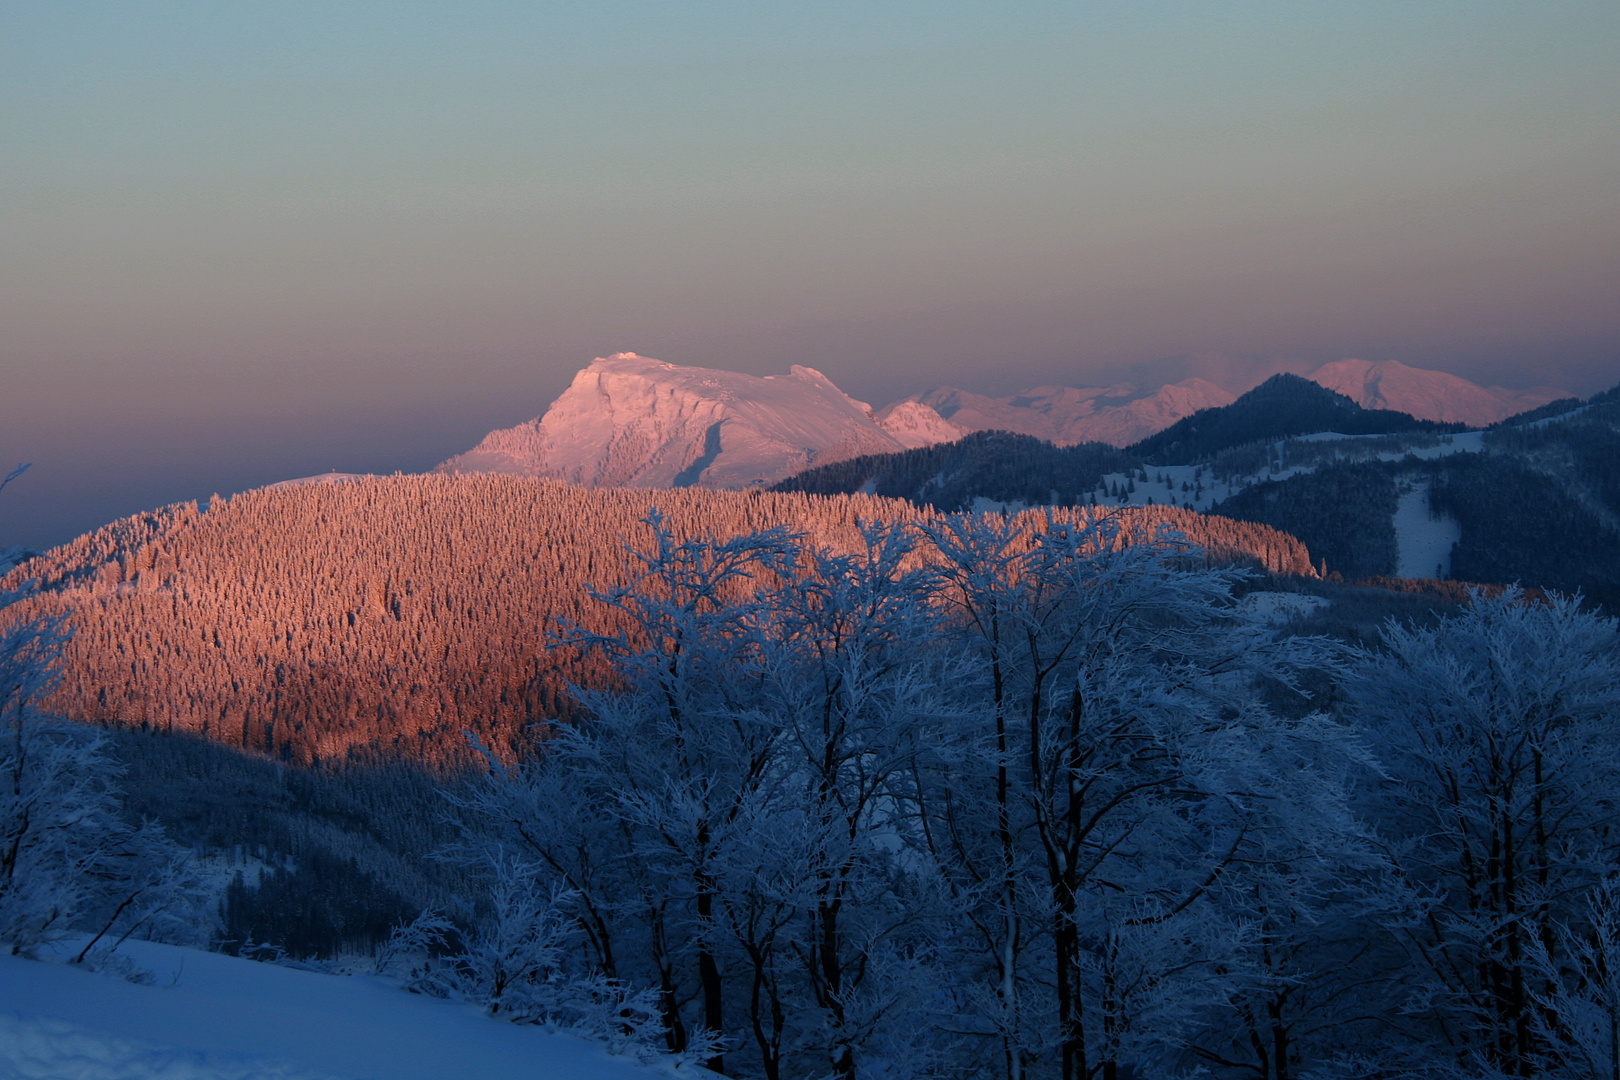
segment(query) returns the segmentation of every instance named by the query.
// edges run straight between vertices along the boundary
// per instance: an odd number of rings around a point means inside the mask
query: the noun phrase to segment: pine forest
[[[8,619],[63,615],[73,627],[52,707],[75,720],[194,734],[306,764],[381,753],[432,762],[463,761],[469,732],[508,752],[527,744],[536,725],[569,710],[568,683],[597,684],[607,675],[601,661],[555,645],[559,620],[604,633],[615,629],[610,613],[589,596],[625,581],[627,545],[639,548],[650,535],[643,520],[656,507],[675,535],[724,538],[783,524],[803,533],[810,544],[846,551],[859,540],[859,521],[933,521],[937,516],[896,499],[750,492],[587,490],[544,481],[495,476],[402,476],[272,487],[216,500],[204,511],[189,503],[117,522],[14,570],[12,584],[36,579],[39,592],[5,612]],[[1120,511],[1128,530],[1142,538],[1167,525],[1218,560],[1245,562],[1279,574],[1310,574],[1309,558],[1298,540],[1267,527],[1167,508]],[[1043,530],[1047,513],[1033,510],[1015,519],[1023,531]],[[1058,509],[1051,520],[1071,522],[1088,511]]]

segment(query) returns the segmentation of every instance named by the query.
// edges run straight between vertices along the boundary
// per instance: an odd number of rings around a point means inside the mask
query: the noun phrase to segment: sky
[[[592,357],[630,350],[674,362],[766,374],[807,363],[876,405],[943,384],[1002,394],[1037,385],[1167,381],[1205,372],[1236,382],[1255,372],[1356,357],[1444,369],[1482,383],[1592,393],[1620,380],[1620,4],[1604,2],[1262,3],[622,3],[9,3],[0,6],[0,465],[34,463],[0,498],[0,542],[43,547],[138,509],[323,471],[422,471],[499,428],[537,416]]]

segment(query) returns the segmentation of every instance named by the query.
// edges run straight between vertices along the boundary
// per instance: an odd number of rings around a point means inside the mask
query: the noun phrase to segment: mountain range
[[[1007,431],[1065,447],[1094,442],[1130,447],[1197,415],[1233,404],[1238,395],[1206,379],[1192,378],[1147,391],[1129,384],[1100,387],[1041,386],[1007,397],[992,397],[948,386],[902,399],[879,410],[850,397],[816,369],[795,365],[786,376],[762,376],[671,364],[628,352],[593,360],[539,418],[490,433],[475,447],[442,463],[436,471],[450,473],[488,472],[550,478],[587,486],[743,488],[772,485],[804,471],[863,457],[955,442],[975,431]],[[1480,387],[1456,376],[1387,362],[1344,360],[1322,366],[1308,377],[1365,409],[1398,412],[1426,420],[1482,426],[1552,401],[1557,393]]]
[[[1583,400],[1571,398],[1528,411],[1482,431],[1362,406],[1310,380],[1283,373],[1245,394],[1231,405],[1203,411],[1123,450],[1096,443],[1064,448],[1027,436],[982,431],[951,444],[858,458],[814,469],[777,484],[777,489],[829,496],[856,491],[901,498],[940,510],[1019,510],[1040,505],[1173,506],[1272,526],[1304,542],[1320,574],[1336,573],[1349,580],[1435,578],[1498,584],[1514,583],[1581,594],[1612,609],[1620,603],[1620,566],[1611,554],[1620,544],[1620,388]]]
[[[1390,409],[1368,407],[1316,381],[1285,373],[1274,376],[1225,407],[1202,410],[1130,446],[1129,451],[1157,465],[1205,461],[1221,451],[1261,440],[1285,438],[1327,431],[1343,435],[1382,435],[1416,431],[1463,430],[1464,424],[1446,424]]]

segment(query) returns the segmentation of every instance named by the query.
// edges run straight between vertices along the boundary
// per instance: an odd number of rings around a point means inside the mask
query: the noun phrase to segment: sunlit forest
[[[72,628],[51,706],[70,718],[162,731],[184,731],[302,763],[397,755],[446,764],[467,754],[467,732],[507,753],[522,749],[536,724],[568,712],[567,684],[597,684],[607,675],[602,663],[556,643],[561,620],[601,634],[617,631],[611,610],[589,597],[626,581],[626,546],[642,548],[651,534],[643,520],[655,506],[675,536],[723,538],[786,524],[814,546],[843,550],[859,541],[858,521],[924,520],[933,513],[889,498],[749,492],[589,490],[523,478],[492,476],[393,476],[273,487],[213,501],[205,510],[188,503],[114,523],[17,568],[7,582],[38,581],[38,593],[7,610],[9,619],[65,614]],[[1311,574],[1307,552],[1296,539],[1267,527],[1167,508],[1119,511],[1126,535],[1143,540],[1168,525],[1220,562],[1245,562],[1279,574]],[[1046,528],[1046,512],[1032,510],[1015,519],[1030,532]],[[1062,510],[1052,520],[1071,521],[1086,510]]]

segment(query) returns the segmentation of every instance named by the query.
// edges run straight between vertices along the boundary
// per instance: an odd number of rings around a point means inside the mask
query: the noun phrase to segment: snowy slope
[[[154,985],[140,985],[73,967],[0,955],[0,1077],[61,1080],[259,1080],[634,1080],[647,1080],[669,1072],[614,1055],[584,1040],[489,1019],[472,1006],[412,995],[381,978],[322,974],[152,943],[126,943],[123,950],[157,976]]]
[[[937,444],[955,442],[970,431],[943,418],[933,408],[918,401],[908,399],[889,405],[877,414],[879,425],[908,450]]]
[[[1485,426],[1566,395],[1554,390],[1513,391],[1497,387],[1486,388],[1445,372],[1413,368],[1391,360],[1374,363],[1353,358],[1324,365],[1306,377],[1352,399],[1365,408],[1395,410],[1423,419]]]
[[[548,477],[590,487],[684,487],[738,488],[768,484],[807,468],[864,454],[896,452],[906,446],[879,426],[870,407],[847,396],[817,370],[796,365],[786,377],[760,377],[710,369],[677,366],[628,352],[592,361],[538,420],[488,434],[476,447],[439,465],[438,472],[493,472]]]
[[[885,422],[907,405],[927,407],[959,431],[1002,430],[1031,435],[1064,447],[1094,440],[1124,447],[1202,409],[1230,404],[1236,396],[1207,380],[1194,378],[1146,392],[1128,384],[1085,388],[1050,386],[1037,387],[1009,397],[994,398],[946,386],[886,407],[878,416]]]
[[[1399,486],[1397,509],[1391,521],[1396,533],[1397,557],[1396,577],[1449,579],[1453,546],[1463,538],[1460,522],[1448,514],[1435,514],[1429,506],[1429,481],[1403,478]]]

